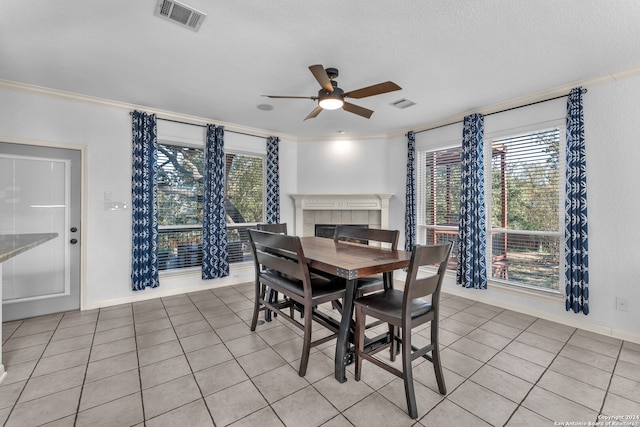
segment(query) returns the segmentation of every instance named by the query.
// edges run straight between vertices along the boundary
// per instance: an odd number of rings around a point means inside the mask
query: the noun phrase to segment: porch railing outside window
[[[159,240],[158,250],[159,270],[171,270],[202,266],[202,226],[203,202],[204,149],[199,147],[189,147],[167,144],[159,144],[159,179],[158,192]],[[248,229],[263,221],[264,215],[265,183],[264,156],[229,152],[225,156],[226,207],[229,262],[234,263],[253,260],[250,255]]]
[[[560,282],[561,252],[562,197],[559,190],[563,187],[561,170],[562,154],[561,133],[559,127],[493,140],[492,144],[491,227],[491,241],[488,246],[492,257],[492,277],[518,284],[554,290],[558,290]]]
[[[495,140],[486,149],[491,151],[491,176],[485,188],[487,200],[491,200],[487,225],[487,264],[490,278],[509,284],[558,291],[563,267],[562,228],[562,173],[563,145],[560,137],[564,133],[559,127]],[[417,152],[417,218],[417,243],[436,244],[456,239],[458,234],[458,218],[460,191],[460,148]],[[455,271],[457,260],[457,245],[454,245],[448,268]]]
[[[491,276],[494,278],[525,285],[555,290],[558,289],[560,274],[560,253],[561,237],[560,233],[507,230],[501,232],[493,231],[491,244],[492,250],[492,269]]]
[[[159,271],[202,266],[202,226],[177,226],[175,227],[160,227],[159,234],[158,257]],[[247,230],[256,225],[242,224],[244,225],[227,225],[229,244],[229,263],[235,263],[253,260]]]

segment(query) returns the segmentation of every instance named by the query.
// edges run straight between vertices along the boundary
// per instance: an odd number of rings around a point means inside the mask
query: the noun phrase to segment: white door
[[[71,310],[80,308],[80,209],[81,181],[80,151],[0,142],[0,234],[57,233],[57,237],[4,262],[2,267],[2,320],[6,321]]]

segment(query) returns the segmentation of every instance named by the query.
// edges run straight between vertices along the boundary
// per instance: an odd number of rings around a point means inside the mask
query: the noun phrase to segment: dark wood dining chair
[[[282,234],[287,235],[287,223],[275,223],[271,224],[261,223],[262,224],[257,224],[256,228],[261,231],[265,231],[273,233]]]
[[[264,223],[260,223],[262,224],[257,224],[256,228],[261,231],[265,231],[273,233],[282,234],[287,235],[287,223],[274,223],[270,224]],[[268,289],[267,293],[269,301],[273,303],[278,300],[278,292],[272,289]],[[264,318],[266,322],[270,322],[272,319],[272,314],[275,318],[276,315],[271,312],[271,310],[265,310],[264,314]]]
[[[451,243],[431,246],[415,245],[409,266],[404,290],[386,289],[382,292],[364,296],[354,301],[356,316],[356,339],[355,380],[360,380],[362,373],[362,361],[367,360],[403,379],[409,416],[413,419],[417,418],[417,407],[413,383],[412,362],[419,357],[425,357],[433,363],[438,389],[443,396],[447,393],[440,359],[438,334],[439,330],[439,300],[442,283],[451,250]],[[390,360],[395,361],[397,344],[401,344],[402,372],[373,355],[388,346],[378,347],[365,352],[364,347],[365,317],[370,316],[388,323],[390,342]],[[431,342],[423,348],[417,348],[411,344],[411,329],[431,321]],[[437,273],[423,278],[416,278],[420,266],[438,265]],[[431,302],[423,298],[431,295]],[[398,328],[401,332],[398,337]]]
[[[316,309],[319,304],[343,298],[345,294],[343,283],[337,280],[310,273],[299,237],[283,235],[256,230],[249,230],[249,234],[254,258],[256,281],[254,311],[251,326],[251,332],[256,330],[259,311],[268,309],[288,320],[304,331],[302,352],[298,375],[305,376],[311,347],[324,343],[336,337],[338,330],[337,322]],[[312,324],[313,320],[333,331],[331,335],[312,341]],[[273,289],[285,296],[284,300],[272,302],[264,296],[267,288]],[[305,315],[300,322],[293,316],[293,309],[299,307],[304,310]],[[285,313],[284,308],[289,308],[291,312]]]
[[[335,228],[334,235],[334,241],[348,241],[365,244],[379,244],[384,247],[385,246],[396,251],[400,234],[398,230],[375,229],[357,226],[339,225]],[[356,297],[360,297],[367,293],[383,290],[385,288],[385,284],[383,275],[374,275],[357,279],[357,292]],[[386,284],[386,287],[392,287],[392,275],[390,272],[388,276],[390,282]]]

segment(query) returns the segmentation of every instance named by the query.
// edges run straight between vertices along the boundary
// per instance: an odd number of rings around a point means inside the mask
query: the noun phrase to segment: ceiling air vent
[[[205,14],[199,11],[174,0],[158,0],[155,10],[155,15],[173,21],[194,31],[198,31],[207,14]]]
[[[390,104],[391,105],[397,108],[401,109],[405,109],[414,105],[416,105],[417,104],[409,100],[403,98]]]

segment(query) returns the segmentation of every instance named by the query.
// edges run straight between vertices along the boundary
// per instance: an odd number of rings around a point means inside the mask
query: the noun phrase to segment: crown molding
[[[143,111],[150,114],[155,114],[160,118],[174,120],[197,125],[204,125],[213,123],[230,131],[249,134],[262,137],[276,136],[283,139],[298,140],[296,136],[243,126],[234,123],[224,122],[210,118],[198,117],[150,107],[81,94],[13,81],[0,79],[0,88],[4,88],[21,91],[45,95],[58,98],[122,109],[129,111],[134,110]]]
[[[298,142],[314,142],[348,140],[366,140],[389,139],[405,135],[409,131],[419,132],[463,121],[465,116],[476,113],[487,115],[503,110],[541,101],[568,93],[572,88],[581,86],[588,88],[603,84],[615,82],[640,75],[640,66],[636,66],[627,69],[569,83],[547,90],[483,107],[462,112],[437,121],[427,122],[408,128],[386,133],[352,136],[338,135],[334,137],[301,137],[293,135],[248,127],[233,123],[223,122],[209,118],[198,117],[149,107],[75,93],[7,80],[0,79],[0,87],[42,94],[59,98],[68,99],[128,110],[139,110],[156,115],[160,118],[163,118],[201,125],[212,123],[222,126],[231,131],[245,133],[263,137],[276,136],[281,138]]]
[[[640,66],[638,66],[616,72],[610,73],[605,75],[568,83],[551,89],[483,107],[459,113],[437,121],[427,122],[416,126],[412,128],[389,134],[388,137],[393,137],[403,135],[410,131],[418,132],[462,122],[467,115],[478,113],[486,115],[532,103],[543,101],[547,99],[563,95],[568,94],[571,89],[577,87],[583,87],[588,88],[608,83],[614,83],[618,81],[639,76],[640,74]]]

